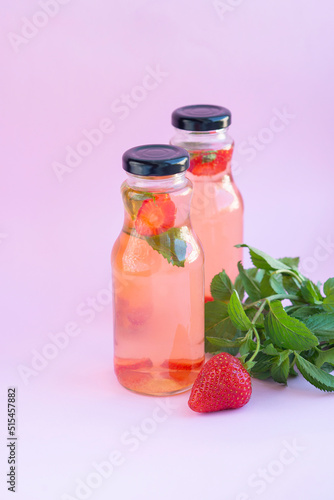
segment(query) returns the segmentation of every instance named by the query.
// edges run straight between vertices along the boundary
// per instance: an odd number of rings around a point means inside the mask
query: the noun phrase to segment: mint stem
[[[292,276],[301,284],[303,283],[303,281],[297,273],[291,270],[279,269],[281,270],[277,270],[272,273],[271,272],[271,277],[272,275],[281,274],[288,274]]]

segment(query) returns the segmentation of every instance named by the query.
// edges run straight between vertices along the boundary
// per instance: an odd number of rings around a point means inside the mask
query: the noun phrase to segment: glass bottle
[[[171,144],[184,148],[190,153],[190,165],[187,175],[193,183],[194,191],[191,207],[191,220],[195,231],[203,246],[205,257],[205,301],[211,300],[210,285],[213,277],[224,269],[233,282],[238,273],[237,264],[242,258],[242,249],[236,249],[235,245],[243,242],[243,201],[239,191],[234,182],[231,171],[231,160],[233,152],[234,142],[228,132],[231,121],[231,114],[229,110],[220,106],[206,105],[192,105],[182,107],[175,110],[172,115],[172,123],[175,128],[175,134],[171,140]]]
[[[124,205],[124,226],[114,245],[111,255],[114,304],[114,367],[119,382],[128,389],[140,393],[154,395],[169,395],[185,391],[191,387],[204,362],[204,256],[200,243],[191,226],[189,216],[192,193],[192,185],[185,175],[189,164],[189,155],[185,150],[171,145],[149,145],[132,148],[123,154],[123,167],[128,176],[121,188]]]

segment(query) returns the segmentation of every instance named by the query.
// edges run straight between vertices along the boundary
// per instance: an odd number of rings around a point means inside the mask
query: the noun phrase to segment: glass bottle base
[[[158,367],[153,365],[150,359],[133,360],[115,359],[115,372],[119,382],[122,386],[133,392],[146,395],[157,396],[168,396],[178,394],[190,390],[196,378],[204,363],[204,355],[203,358],[196,360],[186,360],[182,359],[176,360],[166,360]]]

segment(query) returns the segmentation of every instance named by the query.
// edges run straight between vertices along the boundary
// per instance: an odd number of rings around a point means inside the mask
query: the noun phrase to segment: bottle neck
[[[189,151],[206,150],[224,149],[232,146],[234,142],[232,138],[229,134],[229,127],[226,128],[205,132],[190,131],[174,128],[175,133],[171,141],[171,144],[183,147]]]
[[[128,186],[132,188],[150,192],[168,191],[182,189],[187,183],[186,172],[182,172],[180,173],[168,176],[154,176],[150,177],[146,176],[139,176],[131,174],[127,174],[127,182]]]

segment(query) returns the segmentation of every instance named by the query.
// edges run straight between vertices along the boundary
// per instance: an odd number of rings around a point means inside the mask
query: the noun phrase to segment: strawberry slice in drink
[[[232,148],[213,151],[198,151],[191,153],[190,158],[190,165],[189,170],[193,175],[202,176],[212,176],[217,174],[226,170],[231,160],[233,151],[233,146]]]
[[[139,370],[143,369],[143,370],[151,368],[153,365],[151,359],[147,358],[142,358],[137,360],[133,359],[121,358],[115,358],[115,370],[117,375],[119,371],[130,370]]]
[[[197,370],[201,368],[203,366],[204,362],[204,358],[199,360],[192,361],[188,359],[184,359],[180,358],[181,359],[169,359],[164,361],[161,365],[161,367],[166,368],[172,371],[172,370],[179,371],[184,371]]]
[[[136,231],[141,235],[146,236],[154,236],[166,231],[174,226],[176,214],[176,206],[167,193],[163,195],[155,195],[153,199],[148,199],[144,200],[138,212],[135,224]]]

